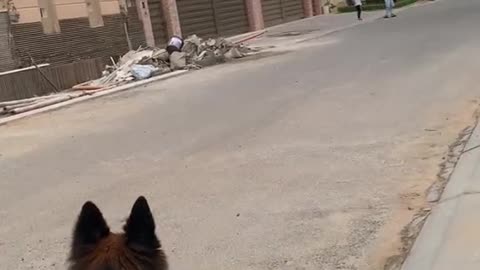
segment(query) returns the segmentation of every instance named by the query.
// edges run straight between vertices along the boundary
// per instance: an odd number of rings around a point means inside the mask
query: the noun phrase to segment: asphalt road
[[[399,247],[398,233],[418,208],[424,207],[423,192],[435,178],[437,167],[449,143],[454,141],[457,133],[472,122],[471,115],[477,106],[479,94],[480,46],[480,2],[473,0],[441,0],[431,4],[406,10],[396,19],[375,21],[308,42],[298,49],[274,56],[248,60],[206,69],[133,91],[76,105],[72,107],[22,120],[0,128],[0,264],[2,269],[64,269],[73,224],[82,204],[87,200],[94,200],[103,211],[111,226],[118,230],[137,196],[146,195],[155,214],[159,235],[174,270],[247,269],[381,269],[386,257],[396,254]]]

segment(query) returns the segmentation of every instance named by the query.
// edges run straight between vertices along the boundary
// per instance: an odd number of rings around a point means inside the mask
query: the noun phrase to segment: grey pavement
[[[478,82],[480,35],[476,35],[479,23],[480,2],[468,0],[446,0],[406,10],[395,20],[378,20],[304,42],[300,48],[292,47],[275,55],[267,54],[229,64],[208,68],[144,87],[21,120],[0,127],[0,268],[12,270],[37,269],[64,269],[73,224],[82,204],[87,200],[96,201],[114,230],[119,230],[135,198],[142,194],[148,198],[155,215],[159,236],[169,258],[172,270],[228,269],[232,270],[297,269],[313,270],[348,269],[382,269],[386,257],[397,254],[400,241],[398,234],[417,210],[425,206],[423,192],[433,182],[443,155],[460,130],[472,123],[472,113],[478,107],[479,95]]]
[[[247,41],[246,43],[252,46],[256,46],[266,48],[270,47],[275,47],[275,49],[283,50],[287,47],[299,47],[299,43],[313,39],[317,39],[322,36],[342,30],[363,24],[368,23],[380,18],[384,16],[384,11],[370,11],[363,14],[363,21],[359,22],[356,17],[356,14],[351,13],[339,14],[334,14],[323,16],[317,16],[271,27],[266,29],[264,34],[252,40]],[[246,37],[242,35],[238,37]]]
[[[480,216],[478,212],[480,205],[480,181],[480,166],[480,126],[477,126],[465,147],[465,151],[462,155],[438,204],[433,209],[413,247],[403,267],[404,270],[447,270],[452,269],[475,270],[480,268],[480,234],[478,230],[480,223]]]
[[[287,23],[268,28],[266,36],[274,37],[284,35],[289,33],[295,37],[295,32],[302,34],[315,34],[331,32],[332,30],[339,29],[355,24],[362,24],[379,18],[386,13],[383,11],[367,11],[363,13],[363,21],[359,22],[356,17],[356,14],[352,13],[336,14],[317,16]]]

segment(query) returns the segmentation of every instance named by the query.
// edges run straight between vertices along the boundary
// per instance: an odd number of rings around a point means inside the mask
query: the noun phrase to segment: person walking
[[[386,14],[384,17],[385,18],[392,18],[397,16],[393,13],[393,9],[395,5],[394,0],[385,0],[385,4]]]
[[[354,0],[354,4],[357,11],[357,16],[358,20],[362,20],[362,0]]]

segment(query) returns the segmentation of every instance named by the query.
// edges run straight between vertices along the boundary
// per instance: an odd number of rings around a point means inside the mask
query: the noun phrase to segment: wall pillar
[[[51,34],[56,33],[60,33],[61,31],[58,18],[57,15],[57,11],[55,3],[51,0],[38,0],[38,5],[40,9],[41,19],[42,24],[44,32],[44,33]]]
[[[314,16],[313,3],[314,0],[303,0],[303,2],[304,14],[306,18]]]
[[[179,16],[176,3],[176,0],[162,0],[162,4],[163,14],[165,19],[168,37],[167,36],[167,40],[172,36],[174,35],[178,36],[182,36],[181,28],[180,23]]]
[[[249,24],[249,30],[252,31],[256,31],[261,30],[265,28],[261,0],[245,0]]]
[[[155,40],[152,25],[149,9],[148,2],[148,0],[136,0],[137,11],[138,13],[139,18],[142,22],[145,39],[147,45],[152,47],[155,46]]]
[[[322,5],[322,1],[320,0],[312,0],[313,2],[313,11],[314,15],[322,15],[323,13]]]

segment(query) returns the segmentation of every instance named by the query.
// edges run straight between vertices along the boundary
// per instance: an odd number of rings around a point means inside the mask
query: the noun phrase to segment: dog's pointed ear
[[[83,256],[87,252],[93,248],[100,240],[109,235],[110,230],[101,212],[95,204],[89,201],[83,205],[83,206],[74,229],[73,236],[73,240],[71,254],[71,258],[77,258]]]
[[[160,243],[155,233],[155,224],[154,219],[147,201],[143,196],[142,196],[137,199],[132,208],[130,215],[124,228],[125,234],[127,238],[127,245],[132,249],[139,252],[154,252],[160,248]]]

